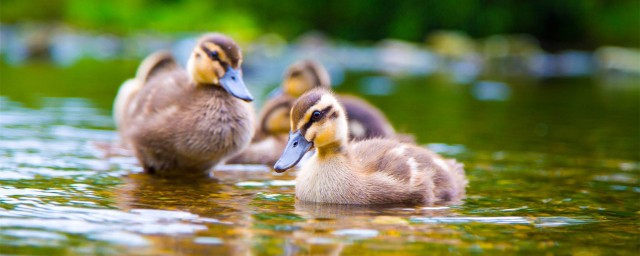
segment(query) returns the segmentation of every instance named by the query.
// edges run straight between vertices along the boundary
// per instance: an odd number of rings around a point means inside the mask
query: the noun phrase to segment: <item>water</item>
[[[0,253],[39,255],[74,254],[200,254],[217,255],[230,254],[283,255],[306,254],[361,255],[365,252],[398,255],[423,255],[429,253],[477,254],[481,253],[560,254],[604,255],[637,253],[640,249],[640,113],[637,80],[630,83],[592,78],[535,81],[521,78],[487,82],[498,86],[458,85],[438,75],[425,78],[381,78],[379,74],[348,74],[339,90],[364,95],[386,113],[400,131],[415,134],[419,143],[465,163],[470,183],[465,204],[453,206],[406,206],[367,207],[306,204],[294,201],[294,173],[278,174],[262,166],[223,166],[216,173],[218,180],[198,180],[162,179],[142,174],[134,158],[106,154],[100,149],[117,138],[110,116],[110,105],[119,83],[135,70],[135,63],[122,63],[92,63],[61,69],[38,64],[17,68],[1,66],[0,73]],[[371,82],[383,79],[389,95],[368,93]]]

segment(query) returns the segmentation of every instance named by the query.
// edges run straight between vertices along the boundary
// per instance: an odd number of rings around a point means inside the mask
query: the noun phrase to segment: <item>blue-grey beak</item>
[[[219,81],[223,88],[234,97],[247,101],[253,101],[253,97],[244,84],[243,79],[241,74],[238,70],[228,67],[225,74]]]
[[[286,146],[281,156],[275,164],[274,166],[274,170],[279,173],[283,172],[289,169],[297,164],[302,158],[308,150],[312,147],[313,143],[306,140],[302,134],[298,131],[294,133],[290,133],[288,141]]]

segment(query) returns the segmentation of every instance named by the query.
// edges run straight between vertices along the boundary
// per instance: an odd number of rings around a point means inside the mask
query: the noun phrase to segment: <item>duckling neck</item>
[[[328,154],[327,149],[324,152],[318,148],[318,152],[302,166],[296,179],[296,198],[303,201],[307,201],[327,203],[352,204],[358,204],[369,200],[361,177],[356,171],[347,154]]]
[[[331,143],[322,147],[318,147],[317,150],[318,157],[321,159],[326,159],[330,157],[347,155],[348,152],[347,152],[346,148],[342,142],[338,141],[338,142]]]
[[[217,84],[211,83],[194,82],[194,88],[197,90],[215,93],[222,93],[222,94],[218,96],[230,96],[230,94],[221,86]]]
[[[216,83],[200,82],[196,81],[192,81],[192,82],[196,87],[201,88],[218,88],[223,89],[220,85]]]

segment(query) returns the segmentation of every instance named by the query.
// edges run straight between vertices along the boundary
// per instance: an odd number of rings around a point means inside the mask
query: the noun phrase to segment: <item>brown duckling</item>
[[[346,111],[350,126],[349,132],[350,139],[357,140],[382,137],[383,138],[395,136],[395,131],[383,113],[375,107],[363,100],[355,96],[345,95],[338,95],[337,98]],[[286,73],[282,87],[284,95],[288,95],[296,99],[306,92],[316,88],[321,88],[330,89],[331,85],[330,77],[327,71],[322,64],[311,60],[302,60],[292,65]],[[261,132],[271,134],[282,130],[280,126],[275,126],[280,129],[279,131],[269,130],[270,126],[264,123],[275,123],[273,119],[280,120],[285,119],[286,129],[288,130],[289,111],[284,111],[288,116],[278,116],[279,112],[277,108],[264,108],[264,112],[260,117],[259,121]],[[289,110],[293,104],[293,100],[291,100],[287,110]]]
[[[259,115],[256,134],[250,146],[238,155],[231,159],[226,163],[274,164],[285,146],[289,128],[290,110],[295,100],[304,93],[316,88],[323,88],[327,89],[331,87],[329,74],[321,64],[310,60],[302,60],[291,65],[285,74],[282,86],[282,94],[266,102]],[[387,138],[397,136],[393,128],[382,112],[370,104],[355,96],[339,95],[339,100],[346,110],[348,116],[350,139],[359,140],[374,138]],[[413,140],[411,136],[401,135],[409,141]]]
[[[191,55],[186,70],[173,66],[166,57],[158,58],[153,55],[142,64],[152,67],[134,80],[128,89],[121,89],[116,101],[116,117],[119,131],[126,143],[130,145],[145,171],[162,175],[206,175],[210,169],[222,160],[240,151],[248,145],[254,133],[254,120],[253,111],[250,102],[253,98],[243,82],[241,69],[242,57],[241,50],[233,40],[221,34],[206,34],[200,38]]]
[[[291,130],[286,148],[273,168],[278,172],[282,172],[295,166],[306,152],[313,148],[318,152],[302,164],[296,179],[296,198],[303,201],[343,204],[371,204],[410,203],[429,204],[459,202],[464,196],[467,182],[462,165],[451,159],[445,159],[428,149],[390,139],[377,138],[359,141],[348,141],[348,124],[346,112],[335,96],[327,90],[319,89],[306,93],[296,101],[291,111]]]

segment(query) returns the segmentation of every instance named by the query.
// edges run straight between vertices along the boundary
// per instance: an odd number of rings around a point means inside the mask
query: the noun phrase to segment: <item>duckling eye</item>
[[[209,54],[210,58],[213,60],[218,60],[219,62],[219,55],[218,51],[211,51]]]
[[[312,120],[315,121],[319,120],[321,116],[321,112],[316,110],[316,112],[315,110],[312,114]]]

